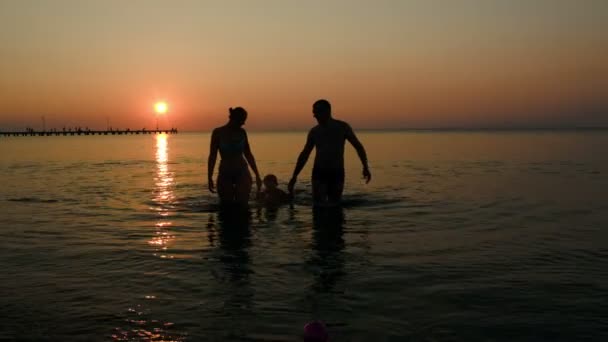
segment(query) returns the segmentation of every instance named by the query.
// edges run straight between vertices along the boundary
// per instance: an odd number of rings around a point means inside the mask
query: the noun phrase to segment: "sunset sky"
[[[301,129],[314,125],[310,107],[316,99],[326,98],[333,102],[335,117],[347,120],[356,128],[509,127],[608,126],[608,0],[367,0],[338,0],[310,1],[270,0],[174,1],[0,0],[0,129],[40,128],[43,115],[49,127],[77,126],[104,129],[108,118],[113,128],[155,127],[154,102],[164,99],[170,108],[160,124],[186,130],[207,130],[226,121],[229,106],[244,106],[249,112],[248,129]]]

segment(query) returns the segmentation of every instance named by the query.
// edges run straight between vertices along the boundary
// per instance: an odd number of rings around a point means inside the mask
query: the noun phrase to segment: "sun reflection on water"
[[[173,224],[171,219],[175,196],[174,191],[174,173],[169,169],[168,136],[163,133],[155,136],[156,142],[156,172],[154,180],[155,187],[152,200],[154,204],[150,209],[158,215],[154,224],[154,236],[146,242],[154,249],[153,255],[162,259],[173,259],[172,255],[167,252],[171,243],[176,238],[170,230]],[[111,336],[113,341],[171,341],[180,342],[185,340],[185,336],[174,328],[174,323],[157,319],[152,314],[146,303],[142,303],[128,309],[124,316],[124,326],[115,328]],[[159,301],[157,294],[151,293],[141,296],[146,301]]]
[[[172,172],[170,172],[168,164],[168,136],[165,134],[156,135],[156,159],[157,165],[156,186],[157,188],[155,200],[161,204],[166,204],[174,198],[172,187],[174,181]]]
[[[155,192],[154,201],[157,205],[154,209],[162,219],[155,223],[156,235],[152,239],[148,241],[149,244],[156,247],[156,252],[154,255],[163,258],[172,258],[165,254],[169,244],[175,238],[169,229],[173,223],[169,220],[172,202],[175,196],[173,190],[174,181],[173,172],[169,169],[168,138],[167,134],[160,134],[156,136],[156,158],[157,170],[155,180]]]

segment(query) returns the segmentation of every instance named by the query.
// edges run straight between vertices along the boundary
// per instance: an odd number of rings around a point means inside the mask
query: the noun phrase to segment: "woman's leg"
[[[224,172],[220,172],[218,176],[217,183],[217,190],[221,203],[226,204],[231,203],[235,201],[235,188],[231,177],[226,176]]]
[[[243,170],[243,171],[238,179],[237,183],[235,185],[235,202],[241,204],[247,204],[249,200],[252,186],[252,179],[250,174],[248,170]]]

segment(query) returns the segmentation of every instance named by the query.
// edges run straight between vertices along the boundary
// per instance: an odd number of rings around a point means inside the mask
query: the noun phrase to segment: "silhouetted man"
[[[363,176],[368,184],[371,179],[371,174],[368,166],[366,153],[364,148],[355,135],[351,127],[345,122],[331,118],[331,104],[326,100],[317,100],[313,106],[313,115],[319,124],[309,131],[305,146],[299,156],[291,179],[288,186],[289,191],[292,194],[298,176],[305,165],[313,148],[316,148],[316,152],[312,176],[313,197],[315,205],[322,204],[337,205],[341,199],[344,186],[344,146],[347,139],[355,149],[363,165]]]

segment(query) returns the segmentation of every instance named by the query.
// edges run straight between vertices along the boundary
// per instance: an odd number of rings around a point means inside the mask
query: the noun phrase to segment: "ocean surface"
[[[207,191],[206,176],[209,134],[198,134],[71,137],[0,137],[0,268],[0,340],[107,341],[300,341],[303,324],[316,318],[327,322],[332,341],[571,341],[608,339],[608,131],[453,132],[362,132],[358,135],[368,151],[373,179],[369,185],[362,181],[360,164],[352,147],[346,146],[347,181],[343,209],[312,210],[310,190],[311,159],[299,178],[296,203],[271,211],[252,203],[248,211],[232,212],[220,210],[216,196]],[[307,133],[249,133],[250,143],[262,174],[275,173],[284,190]]]

